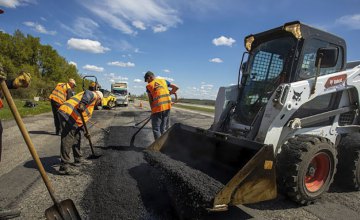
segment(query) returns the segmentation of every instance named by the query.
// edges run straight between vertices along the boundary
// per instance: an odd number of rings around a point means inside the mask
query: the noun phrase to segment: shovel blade
[[[56,204],[53,206],[47,209],[45,212],[46,219],[51,220],[81,220],[81,218],[79,214],[77,209],[76,209],[75,205],[71,199],[67,199],[65,200],[60,202],[58,205]]]

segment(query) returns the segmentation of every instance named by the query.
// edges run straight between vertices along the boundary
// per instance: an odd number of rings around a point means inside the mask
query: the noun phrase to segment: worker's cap
[[[145,83],[150,76],[154,77],[155,75],[153,72],[149,71],[147,71],[144,76]]]
[[[74,79],[70,78],[68,82],[71,83],[76,87],[76,81]]]
[[[95,91],[96,95],[101,99],[103,99],[103,93],[100,91]]]

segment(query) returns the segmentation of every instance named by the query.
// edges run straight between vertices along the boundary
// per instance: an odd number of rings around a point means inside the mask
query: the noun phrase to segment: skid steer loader
[[[360,144],[356,140],[360,140],[359,133],[360,129],[358,116],[360,83],[360,62],[349,64],[347,70],[346,57],[346,45],[344,40],[334,35],[295,21],[261,33],[247,36],[244,41],[246,50],[243,54],[239,72],[238,85],[219,89],[217,98],[214,123],[209,130],[179,124],[175,124],[162,136],[148,147],[144,157],[149,163],[162,171],[165,182],[171,194],[176,196],[175,201],[183,210],[181,214],[198,215],[203,211],[224,211],[231,205],[255,203],[276,198],[278,189],[296,202],[305,205],[319,198],[330,187],[338,167],[342,180],[354,189],[360,190]]]

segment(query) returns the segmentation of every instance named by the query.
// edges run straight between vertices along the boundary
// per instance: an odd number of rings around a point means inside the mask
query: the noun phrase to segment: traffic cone
[[[142,101],[140,101],[139,107],[142,108],[143,106]]]

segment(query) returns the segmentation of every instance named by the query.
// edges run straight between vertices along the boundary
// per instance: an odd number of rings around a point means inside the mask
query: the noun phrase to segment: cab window
[[[299,68],[300,68],[299,73],[299,80],[302,80],[310,78],[315,76],[316,70],[316,68],[315,63],[317,50],[320,48],[332,47],[336,47],[339,48],[339,53],[337,63],[334,67],[326,68],[321,68],[320,71],[320,75],[324,75],[333,73],[341,70],[343,59],[343,52],[342,48],[336,45],[317,39],[309,39],[305,44],[303,51],[303,59]]]

